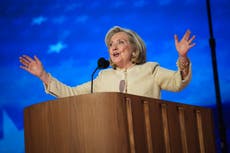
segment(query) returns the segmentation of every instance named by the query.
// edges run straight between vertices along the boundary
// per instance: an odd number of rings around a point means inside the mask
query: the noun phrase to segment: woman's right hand
[[[36,76],[41,79],[44,83],[47,83],[48,81],[48,75],[45,71],[41,62],[36,55],[35,57],[34,55],[34,58],[32,58],[26,55],[23,55],[19,57],[20,63],[21,63],[20,68],[21,68]]]

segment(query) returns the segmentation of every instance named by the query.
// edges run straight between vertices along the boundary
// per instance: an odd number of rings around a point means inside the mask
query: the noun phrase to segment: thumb
[[[178,37],[175,33],[174,36],[175,44],[178,44],[179,40],[178,41]]]
[[[41,64],[41,62],[37,56],[35,55],[34,54],[34,58],[36,62],[36,63]]]

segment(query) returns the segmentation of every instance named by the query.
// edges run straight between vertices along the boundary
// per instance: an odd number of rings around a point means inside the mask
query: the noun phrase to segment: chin
[[[119,65],[119,63],[122,61],[119,59],[111,59],[114,64]]]

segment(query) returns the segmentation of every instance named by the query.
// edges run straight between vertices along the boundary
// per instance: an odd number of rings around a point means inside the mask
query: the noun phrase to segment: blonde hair
[[[131,62],[135,64],[142,64],[146,62],[146,47],[144,42],[139,35],[135,32],[129,29],[126,29],[118,26],[114,26],[108,31],[105,37],[105,42],[108,49],[109,47],[110,41],[113,35],[119,32],[123,32],[127,34],[129,39],[129,41],[134,49],[133,54],[132,52]],[[110,65],[114,68],[116,68],[116,65],[110,60]]]

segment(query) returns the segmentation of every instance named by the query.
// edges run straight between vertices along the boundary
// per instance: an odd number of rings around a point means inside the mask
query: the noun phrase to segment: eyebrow
[[[125,41],[129,41],[129,40],[121,38],[117,39],[116,41],[124,40]],[[109,44],[110,43],[113,42],[110,38]]]

